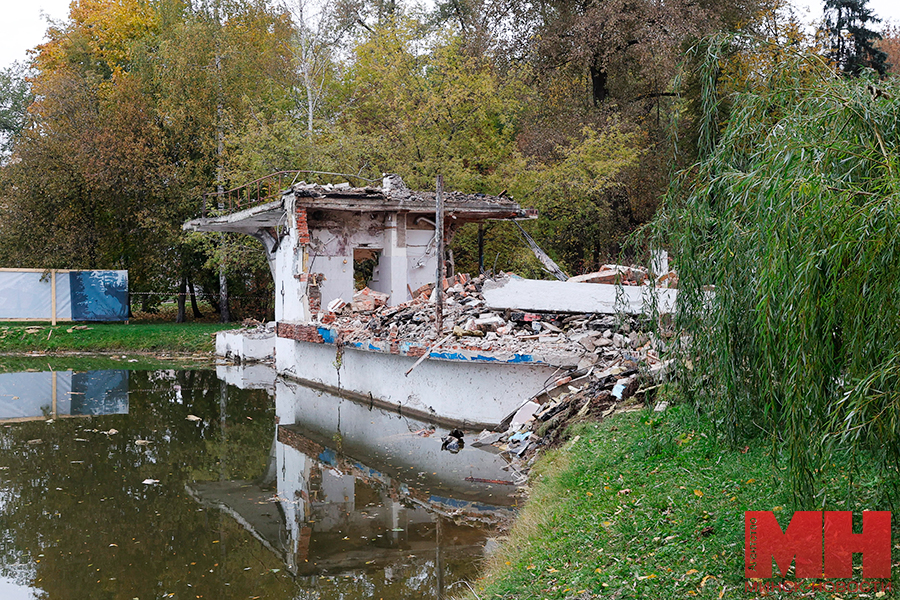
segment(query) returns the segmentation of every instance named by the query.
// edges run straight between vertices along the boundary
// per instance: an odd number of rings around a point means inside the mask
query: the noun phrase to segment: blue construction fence
[[[58,321],[124,321],[128,319],[129,311],[128,272],[124,270],[103,271],[50,270],[28,269],[0,269],[0,320],[16,321],[23,320]]]

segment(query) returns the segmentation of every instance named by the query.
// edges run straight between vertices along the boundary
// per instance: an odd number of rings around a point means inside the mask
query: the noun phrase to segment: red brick
[[[296,210],[296,223],[298,235],[298,243],[305,245],[310,243],[310,236],[307,218],[307,212],[305,208],[299,207]]]
[[[324,343],[324,339],[320,335],[316,326],[312,325],[285,323],[280,322],[276,324],[276,335],[281,338],[292,339],[298,341],[303,341],[315,343]]]

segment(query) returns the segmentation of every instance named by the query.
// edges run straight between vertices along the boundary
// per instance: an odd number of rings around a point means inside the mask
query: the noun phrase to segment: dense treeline
[[[227,274],[231,295],[246,299],[236,316],[264,316],[273,293],[266,262],[253,240],[229,236],[187,236],[179,225],[198,214],[203,193],[236,186],[278,170],[338,171],[378,180],[382,172],[398,172],[414,187],[429,188],[440,171],[450,187],[472,192],[507,193],[542,212],[540,221],[527,225],[538,242],[572,274],[587,271],[618,255],[628,234],[651,218],[674,170],[685,166],[714,141],[723,121],[704,130],[703,86],[696,74],[705,35],[740,32],[777,39],[778,48],[799,42],[799,27],[779,2],[651,2],[544,0],[521,4],[490,0],[445,0],[430,8],[384,0],[77,0],[66,22],[51,28],[28,68],[3,70],[0,126],[4,155],[0,183],[5,209],[0,226],[0,261],[4,266],[129,269],[132,288],[147,309],[159,299],[147,293],[201,288],[216,305],[221,268]],[[835,6],[823,32],[823,53],[838,67],[855,74],[867,66],[886,71],[867,29],[856,46],[833,32],[872,21],[870,13],[848,10],[844,3]],[[486,227],[486,265],[541,277],[540,267],[523,248],[515,228],[495,223]],[[751,45],[731,44],[725,74],[714,85],[727,90],[778,57]],[[478,269],[474,228],[462,229],[454,243],[456,266],[469,272]]]
[[[64,24],[50,28],[47,42],[37,48],[24,86],[22,74],[7,70],[12,121],[1,123],[8,152],[2,170],[2,192],[6,209],[0,230],[0,261],[5,266],[129,269],[134,292],[169,291],[197,284],[215,300],[220,265],[227,271],[231,294],[267,296],[272,292],[264,259],[252,240],[188,237],[179,230],[182,221],[197,216],[202,193],[235,186],[277,170],[300,169],[348,173],[376,179],[384,172],[399,172],[412,187],[429,188],[440,170],[450,187],[473,192],[508,193],[543,212],[531,233],[572,273],[588,270],[618,253],[625,236],[652,215],[675,160],[674,114],[689,112],[673,85],[687,47],[701,36],[755,22],[758,7],[749,2],[575,2],[564,0],[512,3],[489,0],[449,0],[428,8],[384,0],[343,0],[332,2],[245,0],[77,0]],[[491,224],[487,232],[488,263],[539,277],[539,266],[524,254],[514,228]],[[474,230],[464,230],[457,239],[456,259],[460,269],[475,270]]]

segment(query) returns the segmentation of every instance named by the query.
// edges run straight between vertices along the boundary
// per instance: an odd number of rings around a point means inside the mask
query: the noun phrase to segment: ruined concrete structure
[[[283,192],[281,199],[229,214],[192,220],[184,225],[185,230],[209,232],[241,232],[261,240],[275,281],[275,332],[248,336],[241,332],[223,332],[217,338],[217,354],[245,360],[260,360],[273,355],[277,372],[311,386],[357,395],[381,406],[389,406],[422,417],[443,417],[475,424],[498,423],[520,400],[538,390],[556,367],[510,353],[497,357],[479,353],[458,353],[421,364],[413,378],[402,377],[432,343],[427,339],[412,345],[392,342],[344,345],[341,331],[328,327],[327,305],[334,299],[353,300],[355,265],[371,290],[387,295],[387,305],[393,307],[411,300],[417,289],[436,280],[437,262],[435,215],[436,193],[411,191],[397,175],[386,175],[382,187],[353,188],[349,184],[329,185],[298,183]],[[448,240],[461,224],[492,219],[528,218],[534,216],[507,197],[449,192],[444,194],[444,237]],[[453,382],[478,380],[490,381],[488,385],[468,386],[462,398]],[[481,362],[502,363],[489,366]]]
[[[658,314],[673,310],[676,290],[656,288],[644,270],[614,265],[589,277],[638,280],[620,290],[613,284],[525,280],[509,274],[493,279],[457,275],[440,282],[445,295],[439,306],[428,285],[436,281],[435,193],[410,191],[397,176],[387,176],[382,188],[298,184],[287,190],[281,200],[228,215],[191,221],[184,228],[200,231],[236,231],[255,236],[264,243],[276,284],[276,322],[250,331],[221,332],[217,337],[217,354],[248,361],[274,357],[276,371],[309,387],[355,401],[367,409],[392,408],[404,415],[452,427],[495,429],[528,406],[533,414],[540,403],[527,401],[555,389],[584,392],[588,388],[620,400],[637,390],[639,361],[656,380],[664,376],[668,365],[659,357],[667,342],[643,330],[648,298],[655,297]],[[444,227],[447,238],[461,223],[532,216],[509,198],[446,193]],[[374,292],[362,291],[354,298],[354,266],[359,267],[358,274]],[[387,298],[385,307],[372,300],[379,293]],[[353,307],[341,306],[354,299]]]
[[[313,320],[335,298],[351,301],[354,291],[354,265],[365,265],[372,272],[368,285],[371,289],[388,295],[388,306],[411,300],[413,290],[435,280],[437,262],[435,244],[435,193],[409,190],[398,175],[385,175],[382,187],[353,188],[349,184],[323,185],[299,183],[284,192],[281,199],[227,215],[192,220],[184,225],[185,230],[212,232],[239,232],[253,236],[263,243],[276,285],[275,315],[277,323],[305,323]],[[445,236],[450,237],[461,224],[491,219],[526,218],[529,214],[508,197],[445,192]]]

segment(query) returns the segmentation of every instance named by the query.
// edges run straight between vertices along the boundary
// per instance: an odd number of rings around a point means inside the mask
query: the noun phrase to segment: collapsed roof
[[[410,190],[398,175],[385,175],[382,186],[351,187],[349,183],[319,185],[300,182],[283,191],[280,199],[225,215],[195,219],[184,224],[183,229],[191,231],[250,233],[261,228],[276,227],[284,222],[284,214],[292,200],[296,208],[357,212],[402,212],[433,215],[436,210],[436,192]],[[452,191],[444,193],[445,214],[458,222],[475,222],[493,219],[520,219],[535,218],[536,211],[522,208],[511,198],[505,195],[496,196],[478,193],[470,194]]]

